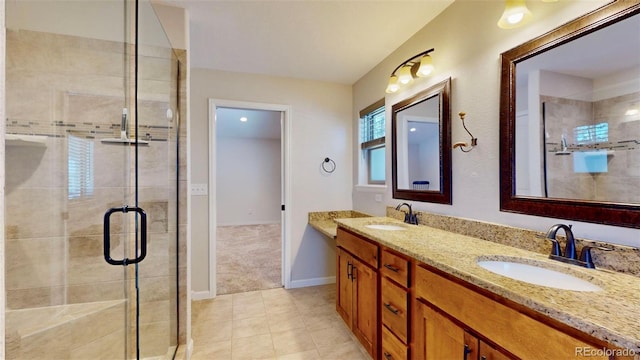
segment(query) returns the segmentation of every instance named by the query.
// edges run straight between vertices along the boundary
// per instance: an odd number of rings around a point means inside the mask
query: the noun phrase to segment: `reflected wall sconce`
[[[434,69],[431,56],[428,54],[434,51],[434,47],[408,59],[396,67],[391,74],[389,80],[388,85],[386,89],[386,93],[394,93],[398,91],[402,85],[406,85],[413,81],[417,77],[425,77],[430,75]]]
[[[532,15],[525,3],[525,0],[506,0],[505,9],[502,15],[497,24],[499,28],[505,29],[509,29],[517,27],[525,23],[530,19]]]
[[[477,138],[474,137],[467,128],[465,124],[465,119],[466,113],[464,112],[460,112],[459,115],[462,122],[462,124],[466,132],[470,135],[471,139],[471,145],[469,146],[469,144],[465,142],[457,142],[453,145],[453,149],[457,148],[459,147],[462,152],[470,152],[476,145],[477,147]],[[470,147],[469,149],[465,149],[465,148]]]

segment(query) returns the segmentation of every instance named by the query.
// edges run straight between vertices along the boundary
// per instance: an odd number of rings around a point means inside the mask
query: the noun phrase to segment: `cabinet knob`
[[[387,352],[383,352],[385,353],[383,354],[385,359],[388,360],[392,360],[393,358],[391,354]]]

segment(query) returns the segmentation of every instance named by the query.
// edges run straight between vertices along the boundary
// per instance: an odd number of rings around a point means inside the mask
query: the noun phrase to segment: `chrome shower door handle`
[[[124,206],[120,208],[112,208],[107,211],[104,216],[104,223],[103,236],[104,234],[103,245],[104,257],[107,263],[114,265],[121,265],[126,266],[130,264],[138,263],[146,257],[147,249],[147,223],[146,214],[142,208]],[[134,212],[140,216],[140,253],[136,255],[133,259],[125,258],[121,260],[113,260],[110,253],[111,244],[110,237],[110,218],[112,214],[117,212],[127,213],[130,212]]]

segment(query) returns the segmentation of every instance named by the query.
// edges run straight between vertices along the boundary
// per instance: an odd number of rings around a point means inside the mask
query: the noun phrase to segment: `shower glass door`
[[[172,358],[177,344],[177,175],[178,122],[177,115],[178,61],[148,1],[10,1],[6,1],[6,123],[5,200],[6,358],[105,359]],[[105,254],[116,260],[136,258],[141,252],[142,218],[135,212],[113,211],[106,228],[103,220],[106,210],[142,208],[146,215],[147,253],[140,263],[114,266],[105,261]],[[109,234],[109,248],[104,248],[105,228]]]
[[[143,358],[158,357],[172,358],[177,345],[178,334],[177,311],[177,284],[178,194],[179,107],[179,66],[180,54],[173,50],[149,0],[140,0],[138,5],[137,68],[137,108],[134,133],[137,140],[136,174],[136,205],[144,209],[148,217],[147,257],[135,266],[137,318],[134,331],[139,345],[139,356]]]

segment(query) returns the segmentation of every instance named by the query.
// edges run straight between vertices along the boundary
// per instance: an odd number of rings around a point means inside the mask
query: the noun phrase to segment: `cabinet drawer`
[[[381,266],[380,270],[382,274],[392,279],[401,285],[405,287],[409,287],[409,261],[402,257],[390,252],[386,250],[381,250]]]
[[[378,267],[378,246],[366,240],[348,232],[338,227],[337,232],[337,246],[341,247],[352,254],[359,258],[359,259],[377,269]]]
[[[384,277],[382,277],[381,284],[381,301],[382,323],[388,327],[401,340],[405,343],[407,343],[407,313],[408,295],[405,289],[400,287]]]
[[[387,328],[383,326],[382,331],[382,360],[407,360],[407,347],[394,336]]]

